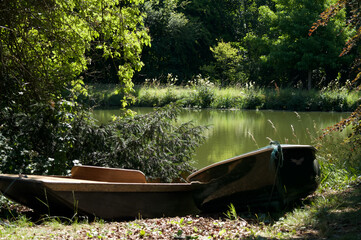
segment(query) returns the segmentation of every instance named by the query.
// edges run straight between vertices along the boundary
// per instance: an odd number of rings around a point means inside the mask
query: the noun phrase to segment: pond
[[[268,145],[271,140],[275,140],[282,143],[297,144],[312,144],[315,138],[319,136],[321,129],[334,124],[349,115],[349,113],[321,112],[298,112],[276,111],[236,110],[216,110],[212,109],[198,110],[193,110],[183,109],[180,115],[179,120],[183,122],[192,121],[199,125],[209,125],[210,127],[205,133],[207,137],[205,143],[198,148],[195,153],[193,166],[197,168],[201,168],[213,163],[233,157]],[[94,117],[101,122],[105,122],[111,119],[112,115],[117,115],[119,111],[113,109],[111,110],[94,110]],[[151,108],[136,108],[135,111],[141,114],[143,114],[154,110]]]

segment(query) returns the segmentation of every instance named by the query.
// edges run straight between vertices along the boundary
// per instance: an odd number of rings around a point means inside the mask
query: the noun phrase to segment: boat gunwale
[[[243,158],[273,150],[273,147],[270,145],[267,146],[250,152],[248,152],[240,155],[227,159],[217,162],[200,169],[193,173],[188,176],[187,179],[188,182],[191,182],[191,179],[200,174],[214,167],[216,167],[220,165],[231,163],[238,160],[243,159]],[[281,148],[283,149],[292,148],[312,148],[316,150],[312,145],[308,145],[290,144],[281,144]]]
[[[31,175],[24,175],[20,176],[15,174],[1,174],[0,179],[7,179],[14,182],[19,181],[30,183],[39,183],[48,188],[54,191],[68,191],[91,192],[144,192],[182,192],[191,191],[197,188],[201,184],[196,182],[180,183],[143,183],[107,182],[87,180],[73,179],[69,177],[63,176],[53,176]]]

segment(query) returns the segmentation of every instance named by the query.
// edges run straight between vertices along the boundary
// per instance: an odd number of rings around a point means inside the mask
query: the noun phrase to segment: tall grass
[[[356,91],[350,91],[346,89],[331,89],[327,88],[320,90],[305,90],[293,88],[277,89],[260,88],[251,84],[243,87],[230,87],[220,88],[213,85],[206,80],[200,79],[185,86],[177,86],[173,84],[162,85],[156,84],[148,84],[135,87],[134,97],[136,99],[132,106],[141,107],[161,107],[173,102],[181,102],[183,107],[196,108],[235,109],[262,109],[304,111],[353,111],[357,106],[361,104],[361,94]],[[89,96],[82,99],[89,104],[105,107],[121,106],[122,93],[116,90],[116,85],[91,85],[89,88]]]
[[[322,173],[320,180],[320,191],[323,191],[327,189],[331,189],[335,190],[349,187],[351,184],[360,180],[361,180],[361,150],[360,146],[356,146],[348,142],[348,139],[345,139],[336,133],[334,133],[318,141],[318,146],[319,150],[317,155],[321,167]]]

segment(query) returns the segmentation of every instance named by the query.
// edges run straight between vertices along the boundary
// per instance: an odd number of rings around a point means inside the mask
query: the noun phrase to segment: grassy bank
[[[134,96],[136,100],[133,105],[139,107],[159,107],[177,101],[181,102],[184,107],[197,108],[236,109],[264,109],[281,110],[304,111],[353,111],[361,102],[360,98],[361,94],[355,91],[350,91],[344,88],[338,89],[327,88],[320,90],[305,90],[293,88],[279,89],[260,88],[252,86],[219,88],[203,82],[195,84],[181,87],[172,85],[161,86],[148,85],[136,86]],[[89,85],[89,97],[82,99],[87,103],[101,107],[117,107],[121,105],[122,94],[117,90],[115,85]]]
[[[360,202],[361,196],[361,149],[353,148],[352,144],[345,144],[343,139],[336,134],[316,142],[319,149],[317,156],[321,166],[322,172],[320,179],[320,186],[316,193],[304,200],[301,204],[277,213],[253,212],[239,212],[235,209],[230,208],[227,212],[216,215],[202,215],[168,218],[146,219],[139,218],[132,221],[107,222],[100,220],[91,221],[84,219],[64,219],[44,217],[39,219],[29,217],[34,215],[24,213],[27,209],[3,199],[1,210],[0,239],[296,239],[361,239],[361,206]]]

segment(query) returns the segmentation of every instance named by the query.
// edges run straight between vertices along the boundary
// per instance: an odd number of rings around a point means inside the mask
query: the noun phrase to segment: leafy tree
[[[243,56],[241,54],[244,52],[239,51],[238,48],[232,47],[231,43],[227,43],[220,41],[217,46],[211,49],[215,59],[215,61],[209,65],[203,66],[201,69],[209,75],[213,81],[218,83],[220,85],[232,85],[245,83],[247,81],[247,77],[244,72],[242,65]]]
[[[156,0],[149,0],[144,3],[144,12],[146,13],[145,24],[149,29],[149,33],[151,37],[151,47],[145,48],[142,58],[146,65],[138,77],[138,81],[144,81],[144,78],[157,78],[164,81],[169,74],[176,76],[182,80],[190,78],[198,71],[199,63],[202,61],[199,55],[199,51],[200,43],[204,37],[203,30],[197,21],[190,21],[188,17],[178,9],[186,7],[186,3],[181,3],[177,0],[166,0],[162,1]]]
[[[237,11],[239,7],[239,0],[225,0],[221,1],[213,0],[202,0],[192,1],[182,0],[182,2],[189,2],[183,10],[182,10],[187,17],[193,22],[197,22],[200,26],[202,34],[201,38],[198,40],[197,57],[198,64],[197,67],[198,72],[202,66],[212,64],[215,60],[210,47],[217,45],[219,41],[234,42],[239,31],[239,19],[237,15]]]
[[[233,25],[234,39],[237,41],[241,41],[247,34],[252,33],[260,35],[267,33],[269,30],[268,26],[264,23],[259,21],[259,14],[260,16],[259,8],[262,6],[266,6],[273,10],[275,7],[275,3],[271,0],[238,0],[233,2],[231,13],[232,18],[230,19]]]
[[[159,78],[163,81],[169,73],[177,77],[181,80],[188,80],[199,74],[201,66],[210,64],[210,62],[214,61],[210,47],[215,45],[222,39],[228,42],[233,42],[240,31],[240,23],[238,13],[240,2],[237,0],[217,1],[213,0],[199,0],[195,1],[177,0],[147,0],[144,5],[144,10],[147,15],[145,20],[145,24],[148,28],[152,39],[151,46],[145,49],[142,59],[146,65],[137,77],[137,81],[144,81],[144,78]]]
[[[271,0],[240,0],[236,1],[228,1],[228,7],[224,9],[221,15],[226,17],[218,21],[226,21],[231,27],[224,29],[229,33],[217,35],[219,39],[227,40],[232,44],[233,48],[237,48],[240,61],[238,64],[240,67],[237,71],[238,76],[234,76],[235,79],[241,79],[241,82],[250,79],[262,85],[261,79],[265,76],[270,75],[268,71],[269,65],[264,63],[262,56],[269,52],[269,44],[264,38],[265,34],[269,33],[269,27],[268,22],[259,21],[260,12],[259,10],[261,6],[266,6],[271,9],[274,10],[275,3]],[[213,65],[217,64],[217,61],[214,57],[208,65]]]
[[[246,40],[248,44],[266,45],[260,49],[264,49],[261,54],[256,55],[260,62],[264,62],[261,66],[266,64],[271,65],[274,73],[268,81],[280,78],[283,84],[294,84],[301,80],[308,88],[312,88],[312,75],[313,71],[321,71],[325,73],[328,78],[334,79],[345,60],[338,57],[338,53],[345,41],[348,31],[341,31],[345,23],[345,12],[340,12],[328,26],[323,28],[316,34],[308,37],[308,32],[309,28],[319,15],[328,5],[328,1],[324,0],[315,1],[307,0],[288,1],[282,0],[274,0],[275,6],[274,10],[267,6],[261,6],[259,9],[260,14],[259,21],[270,29],[269,33],[265,33],[257,38],[248,35]]]
[[[29,100],[46,102],[56,100],[67,87],[71,86],[72,94],[81,88],[82,82],[79,76],[91,63],[92,59],[84,54],[93,46],[101,50],[104,59],[119,59],[118,75],[125,92],[129,92],[132,87],[131,79],[135,71],[140,69],[143,65],[140,60],[142,46],[149,43],[149,38],[142,24],[143,17],[138,7],[142,0],[119,1],[101,0],[78,1],[72,0],[44,0],[38,1],[19,0],[15,1],[0,1],[0,35],[1,47],[0,51],[1,103],[6,104],[13,101],[18,105],[29,105]]]
[[[309,31],[309,36],[313,35],[315,30],[323,26],[327,26],[331,20],[335,18],[339,13],[345,10],[347,15],[347,23],[344,30],[352,29],[352,33],[348,38],[348,40],[345,45],[342,52],[341,51],[340,56],[344,56],[351,53],[355,53],[355,61],[352,68],[356,73],[356,75],[353,81],[354,85],[361,77],[361,72],[359,67],[361,64],[361,53],[360,48],[358,44],[361,38],[361,9],[360,2],[356,0],[338,0],[321,14],[319,20],[313,24],[312,28]]]
[[[192,21],[196,21],[201,23],[204,28],[204,31],[208,32],[209,39],[204,39],[206,45],[209,52],[209,46],[215,45],[218,39],[222,39],[227,42],[234,40],[238,30],[239,26],[238,22],[239,20],[237,14],[240,4],[240,0],[225,0],[221,1],[213,0],[204,0],[190,1],[182,0],[182,2],[189,2],[183,10],[184,14]]]
[[[0,1],[0,152],[0,171],[10,173],[65,174],[76,163],[118,167],[136,168],[144,171],[149,177],[157,177],[167,180],[181,174],[181,170],[190,170],[189,163],[193,148],[202,141],[201,128],[189,124],[176,125],[174,121],[176,115],[176,107],[144,116],[126,117],[106,125],[99,126],[91,116],[90,112],[75,101],[78,95],[85,92],[81,78],[92,63],[92,51],[99,51],[104,59],[115,64],[123,92],[125,96],[133,89],[131,79],[135,71],[139,71],[143,64],[139,59],[143,46],[149,44],[149,37],[143,25],[143,16],[139,9],[140,0],[115,1],[111,0],[89,0],[85,1],[69,0],[17,0],[15,1]],[[123,99],[124,108],[128,99]]]

